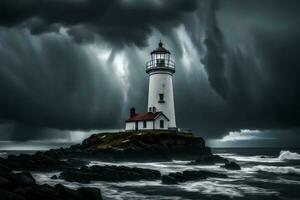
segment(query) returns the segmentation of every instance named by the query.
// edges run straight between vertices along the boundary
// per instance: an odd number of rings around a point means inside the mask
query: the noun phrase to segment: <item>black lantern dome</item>
[[[167,71],[173,73],[175,73],[175,62],[170,59],[171,52],[163,47],[163,43],[160,41],[158,45],[158,48],[152,51],[151,54],[151,60],[146,63],[146,72],[149,73],[155,71]]]
[[[151,56],[153,54],[171,54],[170,51],[169,51],[163,47],[163,43],[160,41],[158,45],[159,45],[159,47],[151,52]]]

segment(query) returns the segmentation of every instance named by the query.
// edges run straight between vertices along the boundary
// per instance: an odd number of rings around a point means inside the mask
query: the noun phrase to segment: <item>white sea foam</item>
[[[245,162],[253,162],[270,163],[275,163],[282,162],[284,161],[280,160],[276,157],[262,155],[250,156],[246,156],[231,154],[217,154],[225,158],[238,161]]]
[[[263,155],[247,156],[232,154],[217,154],[219,155],[226,158],[238,161],[245,162],[252,162],[271,163],[275,163],[282,162],[290,160],[300,160],[300,154],[293,152],[286,150],[288,151],[280,151],[280,153],[278,157],[267,156]]]
[[[300,175],[300,169],[294,167],[288,166],[281,166],[283,167],[275,166],[269,166],[261,165],[257,165],[252,168],[253,171],[261,171],[270,172],[278,174],[296,174]],[[251,172],[251,169],[250,170]]]
[[[286,160],[300,160],[300,154],[288,151],[281,151],[279,156],[278,159],[283,161]]]

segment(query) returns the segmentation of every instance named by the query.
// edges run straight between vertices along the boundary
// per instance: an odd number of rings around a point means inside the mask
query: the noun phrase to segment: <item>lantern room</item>
[[[175,73],[175,63],[170,58],[171,52],[166,49],[163,47],[163,43],[160,41],[158,45],[158,48],[152,51],[151,54],[151,60],[146,63],[146,72],[148,73],[159,70],[168,71],[172,73]]]

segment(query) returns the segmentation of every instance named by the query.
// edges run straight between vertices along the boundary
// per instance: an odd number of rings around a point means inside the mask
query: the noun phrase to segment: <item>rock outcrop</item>
[[[205,146],[205,141],[200,137],[196,137],[191,134],[181,133],[182,132],[162,131],[137,131],[133,132],[105,133],[95,134],[86,139],[79,145],[73,145],[65,152],[78,157],[84,156],[93,157],[103,160],[107,160],[111,161],[115,160],[122,161],[163,161],[175,159],[186,160],[194,160],[201,156],[211,155],[211,151],[210,148]]]
[[[226,164],[220,167],[222,167],[229,170],[240,170],[241,168],[238,164],[232,161],[233,162],[224,163]]]
[[[199,170],[185,170],[187,171],[172,173],[167,174],[169,175],[163,175],[161,178],[162,183],[165,184],[177,184],[182,182],[191,181],[195,181],[208,178],[227,178],[227,175],[224,174],[207,171]]]
[[[89,183],[92,181],[98,181],[117,182],[129,181],[152,180],[159,180],[161,176],[160,172],[156,170],[140,168],[134,167],[134,168],[123,166],[110,166],[99,166],[83,167],[79,169],[75,169],[63,171],[60,175],[59,178],[63,179],[70,182]]]
[[[224,164],[229,162],[228,160],[218,155],[214,155],[210,154],[212,155],[208,155],[200,156],[194,161],[190,162],[189,165],[213,165],[218,163],[222,163]]]
[[[55,185],[55,187],[50,186],[46,184],[42,185],[37,184],[31,173],[27,172],[14,172],[7,166],[1,163],[0,168],[0,199],[3,200],[42,200],[40,199],[47,200],[64,200],[68,199],[77,200],[83,200],[87,199],[92,200],[102,200],[101,191],[96,188],[80,188],[76,190],[71,189],[59,184]]]

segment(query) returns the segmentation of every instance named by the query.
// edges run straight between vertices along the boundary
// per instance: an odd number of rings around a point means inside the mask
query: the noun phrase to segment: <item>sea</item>
[[[61,180],[53,180],[49,178],[55,174],[59,175],[60,172],[46,173],[32,173],[39,184],[45,184],[54,185],[60,183],[72,188],[85,187],[96,187],[101,189],[104,200],[203,200],[238,200],[246,199],[253,200],[300,200],[300,148],[291,148],[287,149],[273,148],[213,148],[213,153],[222,156],[238,163],[242,169],[238,171],[233,171],[222,168],[218,165],[196,165],[194,166],[188,165],[189,161],[174,160],[170,162],[149,162],[145,163],[131,162],[102,162],[91,160],[90,165],[121,165],[159,170],[163,174],[167,174],[171,172],[180,172],[186,170],[204,170],[227,174],[229,178],[209,178],[205,180],[191,181],[174,185],[163,185],[160,180],[154,181],[131,181],[118,183],[100,182],[94,182],[87,184],[72,183]],[[1,150],[0,156],[5,157],[10,154],[29,153],[34,153],[34,151],[23,150],[13,151],[9,151]]]

